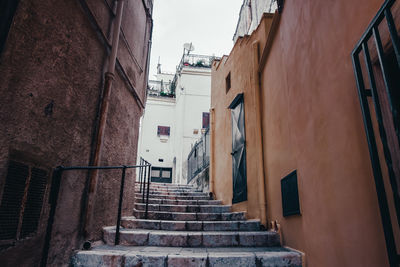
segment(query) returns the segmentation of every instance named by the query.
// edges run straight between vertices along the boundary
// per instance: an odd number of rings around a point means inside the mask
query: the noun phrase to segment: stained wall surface
[[[30,237],[15,241],[13,245],[2,246],[0,250],[0,261],[2,266],[37,266],[40,262],[49,209],[48,198],[50,190],[52,169],[57,166],[89,165],[91,161],[104,78],[111,39],[114,1],[42,1],[31,0],[19,2],[4,49],[0,57],[0,200],[3,193],[8,164],[11,159],[35,165],[48,171],[48,181],[38,231]],[[151,33],[151,1],[132,0],[126,2],[121,30],[116,73],[110,100],[101,161],[102,165],[134,164],[136,160],[139,119],[142,113],[147,79],[147,63],[148,43]],[[83,211],[86,196],[85,187],[88,177],[86,172],[75,171],[63,174],[48,260],[49,266],[68,266],[72,251],[80,248],[84,239],[81,231]],[[121,172],[110,172],[99,176],[95,204],[93,224],[89,231],[94,239],[101,239],[101,226],[115,224]],[[124,211],[127,215],[132,210],[134,177],[133,172],[127,175],[124,204]]]
[[[350,53],[383,2],[375,0],[364,1],[362,5],[357,1],[308,1],[285,1],[283,12],[277,20],[276,33],[268,42],[270,50],[265,63],[260,69],[260,90],[262,143],[255,144],[249,137],[246,144],[249,156],[252,146],[262,145],[262,152],[266,200],[266,221],[276,221],[281,225],[283,244],[305,252],[307,266],[388,266],[386,249],[375,187]],[[226,108],[235,93],[244,91],[246,119],[246,135],[256,123],[252,118],[257,113],[250,113],[252,93],[247,88],[253,78],[247,61],[251,59],[250,41],[259,38],[253,35],[238,40],[230,55],[214,65],[212,76],[212,105],[214,109],[212,139],[211,181],[215,195],[228,204],[231,197],[232,189],[230,116]],[[297,169],[301,215],[283,217],[280,180],[292,171]],[[254,210],[260,209],[250,199],[255,186],[253,178],[254,164],[248,160],[247,171],[249,201],[236,209],[247,211],[250,218],[258,217]],[[225,78],[230,70],[232,88],[225,94]],[[247,44],[248,58],[240,55],[242,44]],[[260,46],[259,54],[260,58],[264,47]]]

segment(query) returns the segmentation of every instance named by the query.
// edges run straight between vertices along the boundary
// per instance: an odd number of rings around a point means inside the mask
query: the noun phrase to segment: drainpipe
[[[211,130],[210,137],[210,165],[209,169],[210,179],[209,178],[210,185],[210,189],[209,189],[214,195],[215,197],[214,186],[215,188],[214,182],[215,172],[214,167],[215,169],[215,156],[214,154],[215,142],[214,138],[215,134],[215,128],[214,130],[215,125],[214,121],[215,115],[215,109],[212,107],[210,110],[210,132]]]
[[[258,174],[257,173],[258,181],[258,195],[260,210],[260,216],[261,224],[267,226],[266,209],[265,179],[264,167],[263,148],[262,118],[261,103],[261,97],[260,74],[258,70],[259,68],[259,43],[254,41],[253,46],[253,65],[254,87],[255,106],[256,124],[256,144],[260,144],[259,148],[257,151],[257,156],[260,166],[257,166]]]
[[[118,48],[120,31],[124,2],[126,0],[117,0],[117,12],[116,14],[113,32],[111,53],[109,59],[109,64],[107,72],[105,74],[104,90],[99,117],[99,124],[96,136],[96,142],[92,166],[99,166],[102,149],[107,116],[107,114],[112,86],[114,79],[115,66]],[[88,192],[88,197],[86,207],[85,221],[84,232],[87,238],[89,236],[89,231],[91,226],[97,186],[98,178],[98,170],[93,170],[90,174]]]

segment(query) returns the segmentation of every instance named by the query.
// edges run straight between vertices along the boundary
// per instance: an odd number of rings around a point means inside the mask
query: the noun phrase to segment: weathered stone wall
[[[36,266],[40,260],[44,235],[46,229],[49,206],[47,200],[50,189],[51,170],[56,166],[89,165],[92,153],[100,99],[103,88],[103,73],[107,66],[109,39],[113,18],[113,1],[90,1],[20,0],[3,52],[0,56],[0,202],[3,191],[9,159],[19,160],[35,164],[49,171],[48,184],[38,231],[35,235],[18,241],[10,247],[0,250],[0,261],[3,266]],[[136,156],[139,118],[142,112],[145,94],[148,44],[151,30],[151,21],[147,16],[141,0],[133,0],[126,3],[125,7],[117,65],[122,66],[117,69],[111,94],[101,165],[135,164]],[[63,174],[54,225],[49,260],[49,266],[66,266],[73,250],[81,246],[83,237],[79,230],[81,226],[87,171],[71,171]],[[99,175],[92,234],[97,238],[101,238],[101,226],[115,224],[115,220],[121,173],[117,171]],[[124,212],[131,211],[133,206],[133,171],[128,171],[125,190]]]

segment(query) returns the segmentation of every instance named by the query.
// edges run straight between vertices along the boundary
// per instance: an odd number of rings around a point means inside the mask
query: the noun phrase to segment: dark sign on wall
[[[297,215],[301,214],[300,211],[300,207],[298,190],[297,175],[297,171],[294,171],[288,175],[281,180],[282,205],[283,211],[283,216]]]

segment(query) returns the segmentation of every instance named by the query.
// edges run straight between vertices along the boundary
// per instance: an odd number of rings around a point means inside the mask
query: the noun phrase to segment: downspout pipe
[[[210,126],[211,130],[210,139],[210,165],[209,169],[210,179],[209,178],[210,186],[210,192],[214,194],[215,197],[215,153],[214,155],[215,149],[215,142],[214,138],[215,134],[215,121],[214,123],[215,117],[215,108],[211,106],[210,111],[210,115],[211,113],[210,120]]]
[[[262,118],[261,103],[261,93],[259,65],[260,61],[259,50],[259,42],[255,42],[252,44],[253,52],[253,63],[254,89],[256,122],[256,134],[257,144],[260,144],[257,154],[259,165],[257,168],[258,172],[257,176],[258,178],[258,195],[260,210],[260,216],[261,224],[267,227],[266,208],[265,180],[264,166],[263,145]]]
[[[92,164],[92,166],[99,166],[102,152],[104,135],[105,131],[108,110],[112,86],[115,75],[115,68],[119,42],[120,30],[122,19],[123,9],[125,0],[117,0],[117,8],[113,31],[111,52],[109,58],[109,63],[107,72],[105,74],[105,78],[103,96],[101,102],[101,107],[99,117],[99,124],[96,137],[95,149]],[[86,205],[86,212],[85,216],[84,233],[87,238],[90,238],[90,230],[92,222],[98,179],[98,170],[93,170],[90,174],[89,180],[87,204]]]

